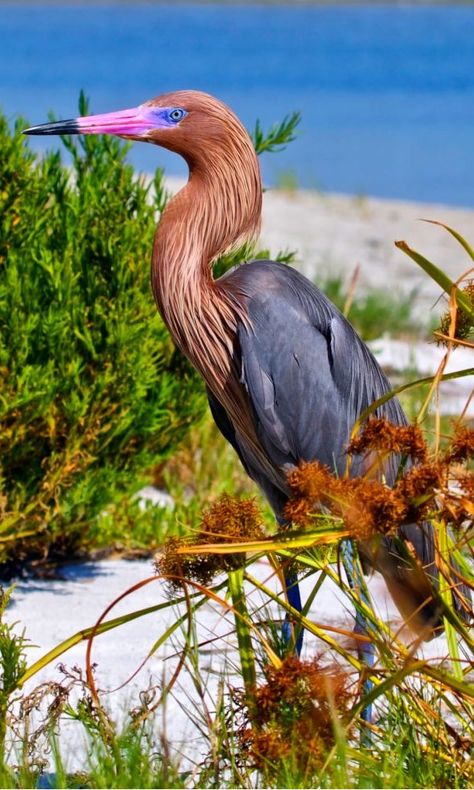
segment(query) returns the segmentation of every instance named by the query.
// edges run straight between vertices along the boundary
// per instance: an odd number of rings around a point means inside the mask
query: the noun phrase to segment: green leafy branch
[[[256,152],[259,155],[265,152],[275,152],[283,150],[287,145],[296,139],[297,135],[296,131],[301,119],[301,112],[295,112],[286,115],[280,123],[274,123],[265,134],[258,119],[256,123],[252,138]]]

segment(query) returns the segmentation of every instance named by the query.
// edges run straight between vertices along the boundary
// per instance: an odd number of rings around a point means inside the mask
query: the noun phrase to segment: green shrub
[[[149,284],[149,263],[156,218],[166,199],[160,170],[154,175],[154,191],[124,160],[127,147],[112,137],[63,138],[73,163],[67,167],[56,150],[40,158],[31,152],[19,132],[26,124],[18,122],[12,134],[4,117],[0,119],[0,559],[75,550],[87,540],[87,527],[107,505],[141,487],[146,469],[168,456],[204,411],[205,399],[202,384],[181,355],[176,351],[154,305]]]

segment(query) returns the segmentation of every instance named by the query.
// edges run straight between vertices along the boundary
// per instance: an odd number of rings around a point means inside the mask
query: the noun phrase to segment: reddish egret
[[[27,134],[110,134],[160,145],[184,157],[189,167],[189,182],[167,205],[156,232],[152,260],[152,286],[157,306],[175,342],[199,372],[206,383],[211,411],[222,434],[232,444],[249,476],[258,484],[270,503],[280,523],[284,521],[283,510],[289,494],[286,472],[301,460],[317,459],[339,474],[345,469],[345,451],[352,427],[363,410],[391,388],[371,353],[339,311],[313,284],[292,268],[267,260],[249,261],[216,280],[212,276],[214,260],[233,246],[258,237],[261,215],[262,191],[259,164],[250,136],[233,112],[219,100],[198,91],[181,91],[161,96],[129,110],[45,124],[28,129]],[[442,626],[441,612],[433,598],[428,578],[407,568],[393,540],[385,537],[375,553],[362,544],[363,559],[381,572],[402,614],[429,639]],[[436,578],[434,528],[410,524],[401,528],[400,536],[409,541],[422,565]],[[377,413],[398,426],[407,424],[399,402],[393,397]],[[385,464],[384,473],[388,485],[394,482],[398,461],[394,456]],[[363,459],[354,458],[352,474],[363,472]],[[291,579],[293,605],[300,606],[298,588]]]

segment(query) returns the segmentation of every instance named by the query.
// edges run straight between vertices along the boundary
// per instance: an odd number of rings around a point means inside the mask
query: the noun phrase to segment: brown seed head
[[[242,752],[259,768],[268,768],[269,764],[277,771],[281,762],[290,758],[294,760],[297,768],[305,773],[317,770],[328,751],[334,745],[334,730],[333,721],[335,716],[340,720],[346,720],[352,695],[349,691],[349,677],[337,666],[326,667],[321,665],[318,659],[304,662],[293,656],[286,658],[279,669],[266,667],[266,683],[256,690],[256,702],[254,710],[249,712],[248,719],[239,737]]]
[[[395,491],[406,503],[408,507],[407,519],[418,522],[425,520],[428,517],[429,509],[433,506],[435,494],[443,485],[443,470],[441,465],[425,463],[409,469],[397,483],[395,487]]]
[[[317,461],[307,462],[303,461],[288,474],[288,481],[292,494],[285,507],[284,515],[288,521],[303,527],[308,526],[312,523],[314,513],[320,508],[326,493],[334,479],[327,467]]]
[[[468,339],[474,330],[474,325],[471,316],[458,305],[455,315],[455,323],[453,335],[455,339],[463,340]],[[447,337],[451,336],[453,317],[450,309],[442,316],[438,332]],[[463,294],[467,297],[474,307],[474,280],[469,280],[465,286],[461,289]],[[438,344],[446,344],[447,346],[448,341],[441,338],[437,339]]]
[[[358,436],[352,439],[347,448],[348,454],[363,454],[369,451],[378,451],[384,453],[393,453],[407,455],[418,461],[423,462],[427,455],[427,448],[421,430],[418,425],[397,426],[382,418],[371,418]]]
[[[224,494],[203,513],[200,529],[200,537],[204,541],[216,543],[223,542],[236,542],[248,540],[258,540],[265,536],[262,526],[262,516],[254,498],[240,499]]]
[[[177,550],[191,543],[188,541],[171,538],[165,544],[160,554],[155,559],[155,569],[158,575],[164,576],[167,580],[171,594],[181,589],[186,579],[191,579],[205,586],[209,585],[216,574],[222,570],[222,558],[218,555],[204,554],[194,555],[178,554]]]
[[[408,511],[408,506],[400,494],[379,481],[362,478],[340,479],[330,474],[329,470],[316,462],[302,464],[290,473],[288,479],[293,493],[285,509],[285,516],[294,523],[304,527],[312,525],[314,513],[322,507],[333,516],[342,519],[351,536],[357,539],[366,539],[378,533],[385,534],[396,530],[404,520]]]
[[[390,488],[379,481],[357,478],[348,480],[341,480],[334,493],[338,497],[333,501],[332,512],[336,515],[340,515],[351,536],[358,540],[365,540],[377,534],[388,534],[396,531],[406,518],[408,508],[404,500],[395,490]]]
[[[288,482],[294,494],[307,499],[317,500],[325,488],[332,476],[328,468],[317,461],[307,462],[303,461],[288,474]]]
[[[462,462],[474,458],[474,429],[460,425],[455,432],[448,450],[445,457],[448,463],[457,462]]]
[[[222,555],[206,553],[198,554],[178,554],[177,549],[187,545],[199,545],[209,543],[239,543],[250,540],[258,540],[266,537],[262,525],[262,516],[254,499],[237,499],[225,494],[204,512],[198,534],[192,541],[173,538],[166,543],[162,552],[155,563],[157,572],[162,575],[192,579],[207,586],[217,574],[241,565],[245,557],[244,553]],[[178,578],[170,580],[171,589],[179,588],[182,584]]]

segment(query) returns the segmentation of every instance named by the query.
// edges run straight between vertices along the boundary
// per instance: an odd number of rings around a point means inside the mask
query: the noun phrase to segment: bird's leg
[[[365,586],[360,569],[359,564],[355,562],[355,556],[353,542],[350,540],[345,540],[341,545],[341,551],[342,561],[347,577],[349,586],[352,590],[356,591],[363,604],[370,604],[364,590]],[[361,640],[357,640],[357,650],[359,659],[366,667],[370,668],[374,666],[375,660],[375,648],[372,641]],[[356,611],[354,634],[366,637],[370,637],[369,629],[365,617],[360,611]],[[362,711],[361,718],[368,723],[372,723],[372,705],[370,704]],[[370,679],[366,679],[363,684],[363,693],[367,694],[373,689],[373,684]]]
[[[285,564],[284,569],[284,574],[285,592],[289,605],[299,613],[302,613],[302,605],[297,573],[293,566]],[[289,612],[287,612],[282,625],[281,635],[284,643],[287,646],[291,644],[294,638],[295,628],[295,624]],[[300,656],[303,644],[303,630],[300,626],[298,629],[298,635],[294,646],[297,656]],[[288,526],[288,522],[281,516],[277,514],[276,519],[280,530]]]
[[[302,608],[300,590],[296,571],[292,568],[284,570],[284,575],[288,603],[301,614]],[[290,613],[287,613],[282,626],[282,636],[286,645],[290,644],[294,636],[295,625],[291,618]],[[299,628],[295,645],[295,649],[298,656],[301,654],[303,643],[303,629]]]

